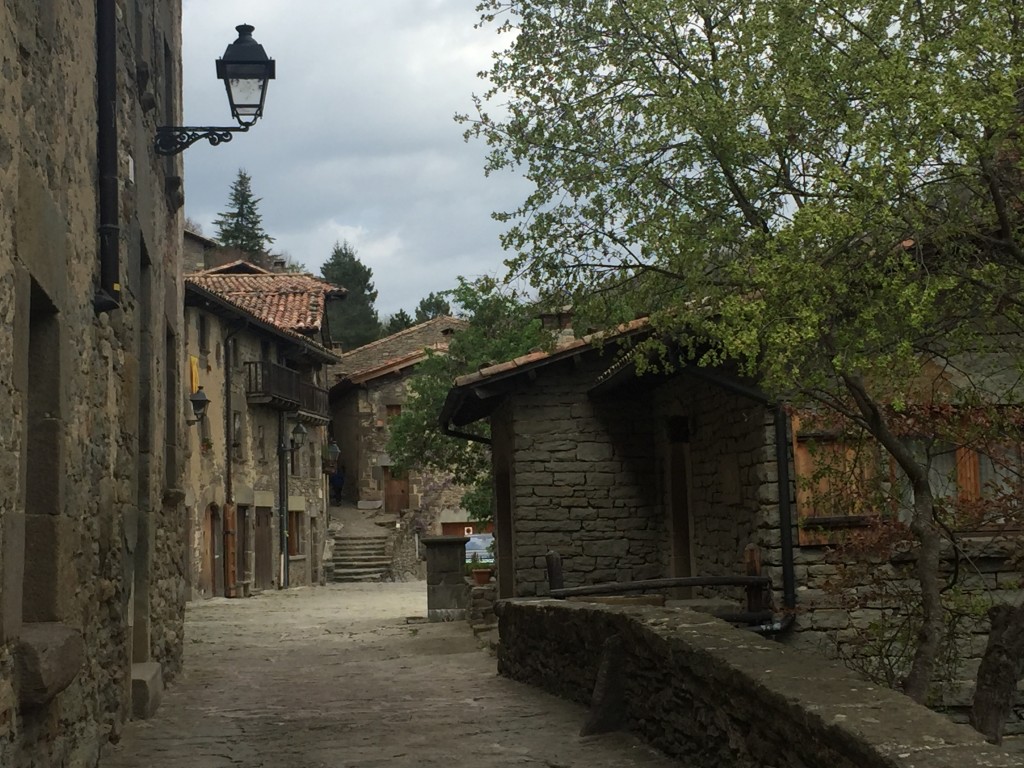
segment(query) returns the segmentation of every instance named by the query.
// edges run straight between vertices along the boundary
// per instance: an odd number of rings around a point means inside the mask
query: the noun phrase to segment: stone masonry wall
[[[687,765],[714,768],[1004,768],[1020,765],[1020,756],[986,744],[980,735],[965,726],[955,724],[891,690],[868,685],[840,665],[813,654],[798,652],[696,612],[648,607],[614,607],[552,601],[501,601],[497,607],[501,640],[498,650],[499,673],[584,704],[590,703],[607,638],[618,636],[617,650],[611,652],[606,701],[620,703],[611,709],[623,726]]]
[[[641,398],[631,401],[590,400],[586,393],[605,358],[576,365],[568,361],[557,371],[546,371],[542,386],[524,385],[512,395],[514,471],[512,482],[513,507],[515,594],[521,596],[548,594],[544,555],[551,549],[562,554],[565,586],[656,577],[662,575],[666,561],[664,519],[658,497],[658,471],[650,403]]]
[[[681,375],[657,391],[657,421],[663,425],[673,418],[685,419],[687,426],[689,506],[693,555],[692,574],[703,576],[736,576],[744,573],[744,549],[751,543],[763,544],[758,533],[766,526],[777,506],[777,480],[774,474],[774,439],[770,418],[763,406],[706,382]],[[743,591],[736,588],[701,588],[695,592],[703,596],[728,595],[737,599]],[[671,449],[665,430],[660,430],[661,450],[666,453]],[[662,477],[666,492],[665,509],[671,514],[667,491],[672,481]],[[767,562],[772,562],[772,550],[764,552]]]
[[[184,402],[181,396],[180,159],[156,159],[152,146],[156,124],[174,122],[180,115],[180,2],[116,4],[116,186],[118,202],[112,237],[117,246],[120,307],[99,312],[94,304],[99,279],[96,4],[11,0],[0,5],[0,212],[0,408],[5,420],[0,433],[0,764],[6,768],[96,766],[105,741],[115,737],[131,711],[132,664],[158,662],[169,680],[180,666],[183,600],[177,581],[183,542],[174,523],[184,518],[181,501]],[[64,662],[42,668],[32,661],[39,636],[66,638]],[[45,694],[35,701],[29,675],[45,671]]]

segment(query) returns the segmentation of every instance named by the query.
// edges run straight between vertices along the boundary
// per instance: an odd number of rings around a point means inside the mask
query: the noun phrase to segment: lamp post
[[[156,153],[163,155],[178,154],[199,140],[206,139],[213,145],[231,141],[234,133],[247,131],[262,116],[269,80],[276,77],[276,62],[268,57],[262,45],[252,38],[253,25],[243,24],[236,27],[239,37],[228,46],[223,57],[216,62],[217,77],[224,81],[232,116],[238,122],[238,126],[219,127],[207,126],[162,126],[157,128],[155,145]]]
[[[288,460],[293,452],[302,447],[305,441],[308,431],[301,423],[296,423],[295,427],[288,434],[286,415],[282,410],[279,417],[279,441],[278,448],[279,470],[279,542],[281,562],[280,569],[279,588],[289,587],[288,516]],[[286,435],[290,435],[290,444],[286,444]]]

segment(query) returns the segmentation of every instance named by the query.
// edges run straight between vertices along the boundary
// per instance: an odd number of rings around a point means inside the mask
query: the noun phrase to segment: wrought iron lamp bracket
[[[228,127],[194,126],[162,126],[157,128],[155,146],[158,155],[174,155],[180,153],[202,139],[206,139],[214,146],[231,141],[235,132],[248,132],[250,125]]]

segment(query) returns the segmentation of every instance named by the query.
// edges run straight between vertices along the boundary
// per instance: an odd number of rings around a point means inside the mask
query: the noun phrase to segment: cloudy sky
[[[240,167],[250,173],[266,231],[275,239],[274,248],[287,253],[317,275],[336,241],[348,240],[373,272],[382,317],[403,308],[411,312],[425,294],[453,287],[456,277],[501,273],[500,225],[491,219],[490,212],[513,207],[526,193],[525,182],[513,176],[483,176],[484,145],[478,141],[466,143],[452,115],[471,109],[471,95],[485,89],[475,73],[488,66],[491,50],[502,41],[491,28],[477,29],[473,0],[184,0],[184,104],[186,125],[231,125],[223,83],[216,79],[214,61],[235,38],[234,26],[246,22],[256,27],[253,36],[277,62],[277,79],[270,84],[264,118],[247,134],[237,134],[232,142],[213,148],[204,141],[186,150],[186,214],[200,223],[206,236],[215,237],[214,218],[227,207],[228,193]]]

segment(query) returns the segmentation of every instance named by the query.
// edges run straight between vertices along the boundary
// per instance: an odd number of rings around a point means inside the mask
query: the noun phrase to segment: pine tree
[[[229,199],[229,210],[219,214],[214,223],[217,228],[217,238],[222,246],[236,248],[251,254],[263,254],[274,240],[262,227],[262,218],[258,210],[258,204],[261,199],[253,196],[250,177],[243,169],[239,169],[237,177],[231,188]]]
[[[353,247],[347,241],[335,244],[331,255],[321,268],[323,278],[334,285],[347,289],[348,293],[343,301],[329,302],[327,306],[328,324],[333,341],[341,343],[344,351],[349,351],[377,339],[380,333],[380,324],[374,304],[378,294],[372,282],[372,270],[359,260]]]
[[[403,308],[389,317],[383,326],[381,334],[382,337],[388,336],[411,327],[415,324],[414,320]]]
[[[445,293],[439,293],[433,292],[421,300],[415,310],[415,322],[420,323],[438,317],[451,314],[451,307]]]

